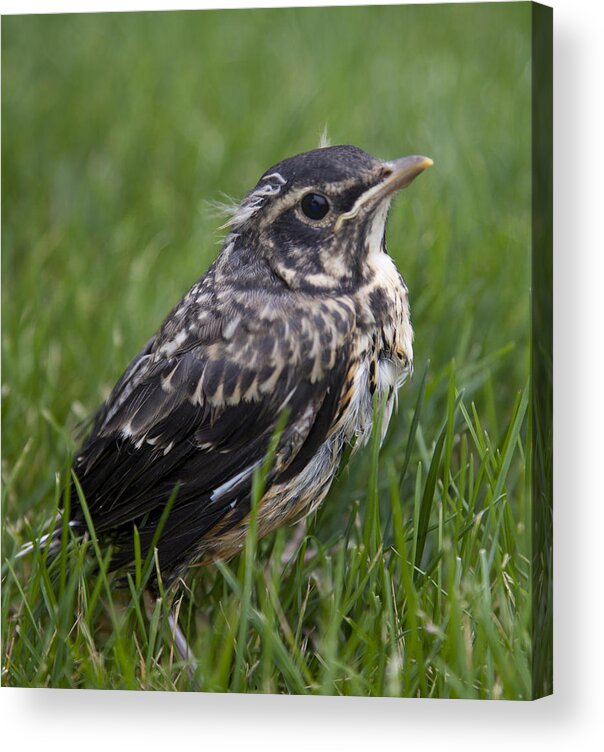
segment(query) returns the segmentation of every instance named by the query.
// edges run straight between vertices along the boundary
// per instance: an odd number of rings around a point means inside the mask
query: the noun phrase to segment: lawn
[[[531,12],[528,4],[5,17],[2,24],[2,515],[2,685],[527,699],[540,692],[532,675],[531,593],[530,260],[531,230]],[[241,198],[267,167],[285,157],[315,147],[326,125],[333,143],[353,143],[383,159],[417,153],[431,156],[436,164],[396,200],[388,227],[388,247],[409,285],[415,333],[415,377],[400,393],[399,407],[381,452],[375,441],[340,473],[321,509],[299,530],[283,529],[257,543],[251,530],[243,555],[222,565],[194,571],[179,594],[180,620],[198,662],[192,679],[170,646],[166,597],[147,618],[143,601],[144,566],[123,590],[116,590],[94,538],[74,546],[66,531],[55,577],[44,547],[17,559],[20,546],[43,532],[59,501],[78,430],[176,301],[206,269],[219,250],[222,233],[212,203],[227,195]]]

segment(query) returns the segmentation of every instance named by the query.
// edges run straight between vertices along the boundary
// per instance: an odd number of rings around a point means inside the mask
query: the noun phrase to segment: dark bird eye
[[[308,193],[302,198],[301,207],[304,214],[309,218],[313,220],[319,220],[325,217],[330,208],[328,199],[321,194],[315,193]]]

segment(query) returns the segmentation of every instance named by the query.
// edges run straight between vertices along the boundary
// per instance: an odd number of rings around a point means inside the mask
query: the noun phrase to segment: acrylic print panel
[[[530,3],[140,13],[6,17],[2,26],[3,534],[2,681],[5,686],[180,690],[526,700],[551,693],[551,10]]]

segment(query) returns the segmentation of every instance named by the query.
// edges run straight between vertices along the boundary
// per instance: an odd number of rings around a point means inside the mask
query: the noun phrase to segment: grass
[[[530,108],[530,11],[526,4],[496,5],[3,18],[2,32],[3,511],[2,674],[3,685],[531,699],[531,450],[529,388]],[[60,501],[78,424],[102,400],[127,363],[218,251],[219,223],[203,202],[245,192],[264,169],[281,158],[315,146],[326,123],[334,142],[352,142],[384,158],[422,152],[435,159],[435,167],[406,191],[392,210],[388,244],[410,288],[416,339],[416,377],[400,394],[399,407],[381,452],[375,440],[341,472],[319,512],[307,520],[298,543],[288,528],[257,542],[252,529],[241,557],[194,573],[178,596],[179,621],[192,646],[199,667],[192,680],[170,645],[166,596],[147,618],[142,589],[152,562],[140,562],[126,589],[118,591],[93,534],[76,544],[64,528],[62,552],[52,568],[43,544],[28,557],[16,558],[20,545],[40,535]]]

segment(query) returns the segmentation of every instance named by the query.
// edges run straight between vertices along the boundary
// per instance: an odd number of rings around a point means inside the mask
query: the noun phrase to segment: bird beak
[[[378,185],[379,190],[377,194],[379,198],[383,198],[401,189],[406,187],[422,172],[433,165],[433,160],[424,156],[409,156],[385,163],[387,168],[391,170],[390,174]]]
[[[377,203],[409,185],[418,175],[433,164],[433,160],[424,156],[409,156],[384,163],[386,177],[366,191],[359,197],[351,210],[339,216],[334,227],[334,232],[337,232],[345,221],[354,217],[369,203]]]

